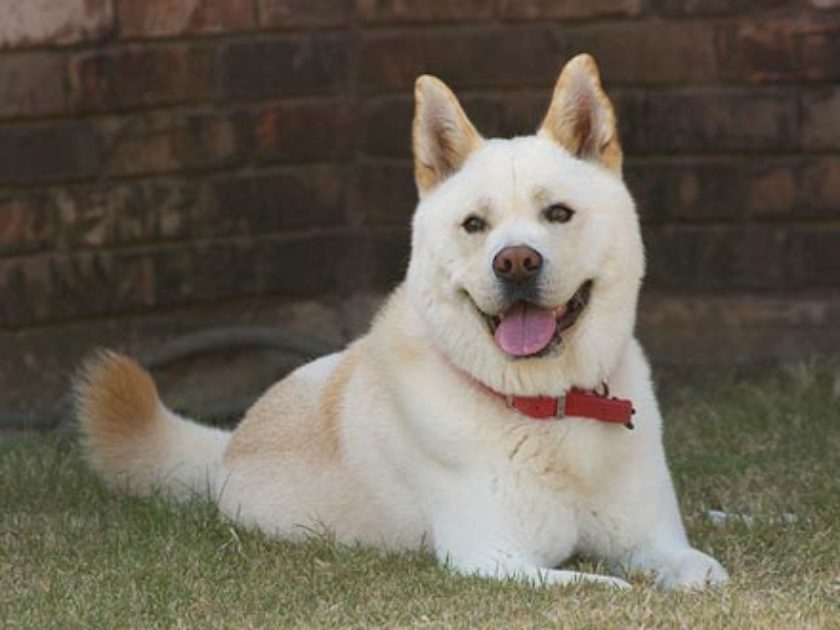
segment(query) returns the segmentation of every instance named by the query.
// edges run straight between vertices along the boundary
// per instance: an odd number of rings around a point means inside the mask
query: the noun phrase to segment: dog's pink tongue
[[[516,356],[524,356],[534,354],[545,348],[551,341],[555,333],[556,323],[554,312],[549,309],[545,309],[526,302],[518,302],[503,315],[494,335],[498,344],[506,353]]]

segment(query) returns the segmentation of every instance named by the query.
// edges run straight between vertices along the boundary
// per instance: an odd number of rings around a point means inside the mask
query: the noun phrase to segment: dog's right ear
[[[413,123],[413,147],[416,185],[421,198],[430,190],[460,168],[472,152],[482,145],[483,139],[469,120],[457,99],[448,87],[441,80],[429,75],[423,75],[418,78],[415,85],[415,113]]]
[[[574,156],[599,163],[620,175],[622,164],[622,154],[613,107],[601,84],[598,68],[593,58],[587,54],[579,54],[567,63],[560,75],[556,84],[549,110],[538,133],[558,143]]]

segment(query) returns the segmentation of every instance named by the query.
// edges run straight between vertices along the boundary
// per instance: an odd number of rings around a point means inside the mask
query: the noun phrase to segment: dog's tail
[[[184,500],[197,495],[213,494],[218,491],[221,459],[229,437],[228,432],[194,423],[175,414],[163,405],[151,376],[133,360],[111,351],[100,351],[85,363],[75,384],[77,416],[88,458],[92,466],[109,484],[139,495],[147,495],[158,489],[173,499]]]

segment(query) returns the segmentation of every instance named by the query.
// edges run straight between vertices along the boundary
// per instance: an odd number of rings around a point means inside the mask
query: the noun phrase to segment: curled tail
[[[229,436],[229,432],[200,425],[177,415],[163,406],[151,376],[133,360],[113,352],[102,350],[86,362],[75,384],[77,416],[88,458],[92,466],[110,485],[126,489],[134,494],[147,495],[159,488],[177,500],[216,492],[220,470],[220,464]]]

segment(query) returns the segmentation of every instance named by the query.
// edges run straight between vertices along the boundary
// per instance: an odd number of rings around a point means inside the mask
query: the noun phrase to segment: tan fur
[[[294,374],[272,387],[250,410],[232,437],[223,461],[226,466],[233,467],[239,462],[256,456],[281,457],[290,453],[296,457],[308,460],[333,460],[340,457],[340,410],[346,385],[357,363],[357,354],[351,346],[344,354],[323,389]]]
[[[415,86],[416,109],[412,127],[415,162],[415,178],[418,189],[421,195],[433,188],[451,174],[458,170],[471,153],[481,146],[483,140],[466,115],[456,97],[441,80],[425,74],[417,79]]]
[[[344,395],[347,384],[359,360],[357,346],[353,346],[344,353],[341,361],[333,372],[323,392],[318,416],[323,424],[322,440],[324,437],[329,445],[329,450],[337,455],[340,449],[340,426],[342,406],[344,399]]]
[[[227,433],[215,428],[196,425],[185,420],[163,406],[151,377],[137,362],[116,353],[102,351],[85,363],[75,386],[78,419],[88,458],[94,468],[109,484],[140,495],[146,495],[161,489],[174,499],[188,499],[212,489],[215,482],[216,464],[228,439]]]
[[[159,414],[159,401],[156,388],[149,374],[131,359],[110,351],[102,351],[96,354],[85,363],[75,384],[77,412],[91,462],[95,468],[107,475],[125,469],[126,450],[135,446],[136,441],[155,431],[155,424]]]
[[[549,110],[540,128],[540,133],[556,141],[574,156],[597,161],[617,173],[621,172],[623,156],[618,136],[615,114],[612,105],[601,84],[599,70],[593,58],[587,54],[580,54],[567,63],[557,81]]]

